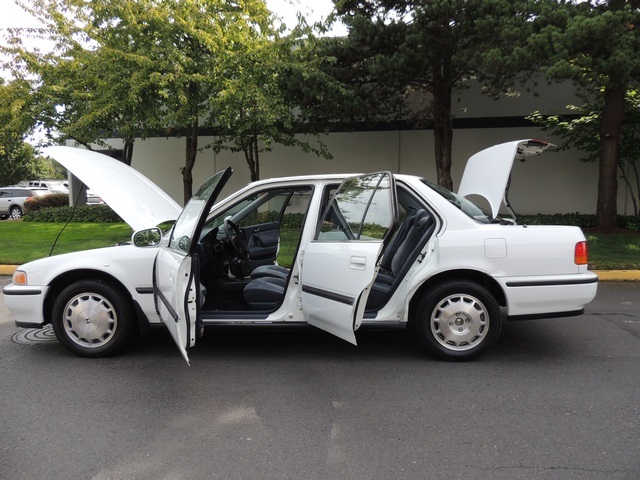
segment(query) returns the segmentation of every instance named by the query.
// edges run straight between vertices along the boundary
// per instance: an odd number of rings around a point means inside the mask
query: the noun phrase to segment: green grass
[[[20,264],[37,259],[49,256],[52,247],[64,224],[60,223],[41,223],[6,220],[2,220],[0,224],[0,264]],[[107,223],[70,223],[58,239],[53,255],[88,249],[98,248],[113,245],[121,241],[129,241],[133,230],[124,223],[111,224]]]
[[[291,228],[283,227],[281,230],[281,237],[280,248],[278,254],[278,264],[290,269],[293,264],[294,256],[296,252],[297,244],[300,234],[300,228]]]
[[[0,222],[0,264],[20,264],[48,256],[52,246],[63,225],[59,223],[40,223],[5,220]],[[640,269],[640,233],[618,233],[614,234],[596,233],[587,233],[591,269],[611,270],[616,269]],[[58,254],[113,245],[121,241],[129,241],[132,231],[126,224],[88,223],[70,223],[60,237],[52,254]],[[283,228],[278,262],[284,266],[291,266],[297,245],[299,231],[295,228]]]
[[[588,245],[589,255],[589,268],[595,270],[636,270],[640,269],[640,233],[586,233]]]

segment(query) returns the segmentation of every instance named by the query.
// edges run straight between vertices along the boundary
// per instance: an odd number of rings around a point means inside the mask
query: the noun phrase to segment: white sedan
[[[597,276],[588,270],[587,245],[581,230],[575,227],[519,225],[498,215],[505,196],[514,159],[543,152],[549,144],[531,139],[496,145],[470,157],[457,194],[418,177],[381,172],[360,176],[328,175],[281,178],[258,181],[216,203],[216,198],[232,172],[229,168],[209,178],[183,209],[139,172],[106,156],[87,150],[52,146],[46,152],[82,180],[135,229],[131,244],[44,258],[20,266],[3,292],[18,327],[40,327],[51,323],[59,341],[73,353],[91,358],[117,353],[148,326],[165,324],[185,359],[206,325],[313,325],[356,345],[358,328],[407,324],[427,352],[449,360],[470,360],[484,353],[499,337],[503,321],[578,315],[597,293]],[[164,236],[157,225],[174,220],[173,227]]]

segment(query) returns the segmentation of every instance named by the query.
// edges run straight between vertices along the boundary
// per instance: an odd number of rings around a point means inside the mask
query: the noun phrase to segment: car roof
[[[361,172],[359,173],[339,173],[325,174],[305,175],[281,177],[274,177],[267,179],[262,179],[248,184],[249,187],[258,186],[272,183],[289,182],[296,182],[317,181],[322,182],[341,181],[347,178],[364,174]],[[397,179],[401,179],[407,181],[413,179],[420,179],[423,178],[415,175],[394,173],[393,176]]]
[[[48,191],[48,188],[44,187],[27,186],[15,185],[12,185],[8,186],[0,187],[0,188],[5,189],[13,189],[32,190],[43,190]]]

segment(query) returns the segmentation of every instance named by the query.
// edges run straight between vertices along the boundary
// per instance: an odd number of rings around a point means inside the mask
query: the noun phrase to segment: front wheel
[[[413,321],[416,335],[421,345],[429,352],[443,359],[460,361],[471,360],[480,356],[498,339],[502,326],[500,308],[492,294],[484,287],[474,282],[465,280],[449,280],[437,285],[418,300],[415,306]]]
[[[56,336],[63,346],[75,354],[84,357],[102,357],[112,355],[123,349],[133,336],[135,321],[135,310],[129,298],[119,289],[110,283],[99,279],[77,281],[66,287],[57,297],[53,306],[52,326]]]

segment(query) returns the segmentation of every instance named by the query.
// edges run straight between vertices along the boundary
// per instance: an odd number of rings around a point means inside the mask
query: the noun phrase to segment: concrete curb
[[[593,272],[597,274],[600,281],[640,281],[640,270],[596,270]],[[18,266],[13,265],[0,265],[0,275],[11,276]]]
[[[593,272],[598,275],[599,281],[640,281],[640,270],[598,270]]]
[[[16,270],[17,266],[13,265],[0,265],[0,275],[5,275],[10,276],[14,274],[12,273]]]

